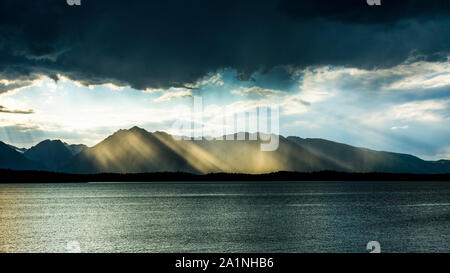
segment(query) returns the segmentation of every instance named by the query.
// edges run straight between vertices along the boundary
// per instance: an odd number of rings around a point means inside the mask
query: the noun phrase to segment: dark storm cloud
[[[8,91],[20,88],[25,87],[31,84],[33,82],[29,81],[23,81],[25,82],[21,82],[5,85],[7,84],[1,83],[0,84],[0,94]]]
[[[256,71],[266,72],[280,65],[303,67],[315,65],[342,65],[368,68],[393,66],[404,61],[413,54],[420,55],[429,60],[438,61],[448,56],[450,49],[450,29],[449,6],[447,1],[382,1],[382,6],[368,6],[365,0],[335,1],[287,1],[283,0],[237,1],[233,0],[221,1],[164,1],[82,0],[82,6],[68,6],[65,0],[42,0],[30,1],[4,0],[0,3],[0,78],[12,80],[21,77],[33,79],[42,73],[55,79],[61,74],[85,84],[97,84],[109,82],[119,85],[130,85],[137,89],[178,87],[193,83],[209,73],[224,68],[237,69],[241,79],[248,79]]]
[[[341,22],[361,24],[393,24],[404,19],[416,19],[421,20],[442,18],[450,15],[450,2],[447,0],[433,0],[429,1],[419,0],[381,0],[381,5],[368,8],[368,2],[373,2],[373,0],[345,0],[341,1],[333,0],[303,1],[287,0],[280,0],[280,8],[292,17],[301,20],[307,20],[317,18],[322,18],[328,20],[341,21]]]

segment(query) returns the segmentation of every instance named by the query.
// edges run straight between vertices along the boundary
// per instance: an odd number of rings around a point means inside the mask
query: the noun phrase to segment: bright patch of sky
[[[203,107],[208,108],[204,115],[220,116],[223,107],[230,106],[237,112],[263,105],[280,107],[280,133],[285,136],[292,135],[303,137],[321,138],[374,149],[414,154],[426,159],[450,158],[450,63],[431,63],[419,61],[406,63],[389,69],[366,70],[353,68],[323,66],[300,69],[281,67],[263,73],[256,73],[246,80],[240,79],[236,71],[228,69],[212,73],[191,86],[166,90],[137,90],[127,87],[120,87],[110,84],[91,86],[84,86],[63,77],[57,82],[47,78],[41,78],[30,86],[0,94],[0,140],[21,147],[29,147],[47,138],[58,138],[70,143],[80,143],[94,145],[117,130],[139,126],[151,131],[170,131],[173,123],[189,115],[189,111],[180,113],[180,109],[192,108],[194,97],[202,97]],[[214,131],[215,123],[204,123],[204,131]],[[15,114],[9,110],[19,110]]]

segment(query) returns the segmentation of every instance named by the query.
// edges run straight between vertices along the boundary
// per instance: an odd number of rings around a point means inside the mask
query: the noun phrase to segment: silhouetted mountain
[[[22,153],[22,154],[28,150],[25,148],[19,148],[15,146],[8,144],[6,144],[6,145],[20,153]]]
[[[71,161],[74,156],[72,152],[62,141],[58,140],[45,140],[27,150],[24,154],[25,157],[32,161],[39,162],[44,166],[46,170],[59,171],[66,163]]]
[[[248,140],[252,136],[258,136],[258,134],[245,134],[245,140],[177,140],[172,136],[163,132],[157,132],[151,133],[136,126],[128,130],[120,130],[93,147],[89,147],[82,145],[70,145],[57,140],[52,141],[48,140],[42,142],[21,154],[16,147],[1,143],[0,148],[0,168],[8,168],[20,170],[41,170],[62,171],[72,173],[134,173],[157,172],[179,172],[203,174],[208,173],[238,173],[257,174],[284,171],[293,172],[316,172],[320,171],[357,172],[416,173],[450,173],[450,160],[426,161],[411,155],[376,151],[347,145],[321,139],[304,139],[297,137],[279,137],[279,149],[269,152],[261,151],[262,140]],[[230,136],[235,139],[237,134]]]
[[[288,137],[289,140],[306,149],[312,153],[317,157],[324,157],[329,159],[339,166],[336,170],[351,172],[384,172],[407,173],[450,173],[450,162],[445,160],[437,161],[425,161],[417,157],[411,155],[387,152],[381,152],[363,148],[359,148],[348,145],[321,139],[304,139],[297,137]]]
[[[444,160],[435,162],[422,160],[411,155],[374,151],[320,139],[304,139],[296,137],[279,137],[279,147],[276,151],[268,152],[261,151],[261,140],[253,141],[243,140],[239,141],[215,140],[175,140],[171,135],[161,132],[150,133],[143,129],[136,127],[129,130],[120,130],[97,145],[91,148],[86,148],[80,153],[65,167],[65,171],[77,173],[96,173],[100,172],[121,173],[169,172],[213,173],[218,172],[255,174],[282,171],[309,172],[328,170],[347,172],[380,172],[403,173],[450,173],[450,163]],[[246,139],[250,138],[247,133]]]
[[[191,167],[187,160],[171,149],[160,140],[159,133],[150,133],[137,127],[127,130],[120,130],[92,148],[86,148],[76,156],[72,162],[65,168],[66,171],[78,173],[85,173],[108,172],[128,173],[169,171],[183,170],[189,172],[195,172],[195,168]]]
[[[87,148],[87,146],[82,144],[75,144],[69,145],[71,144],[64,143],[66,147],[67,148],[71,151],[72,155],[76,155],[82,151],[83,149]]]
[[[4,143],[0,141],[0,168],[6,169],[25,170],[36,170],[41,169],[44,167],[28,159],[20,152],[16,151],[15,146],[13,149],[11,146]]]

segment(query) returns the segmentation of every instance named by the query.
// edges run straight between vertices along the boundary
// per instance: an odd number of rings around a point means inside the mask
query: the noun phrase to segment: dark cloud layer
[[[368,1],[364,0],[360,0],[328,1],[329,0],[308,1],[281,0],[280,5],[282,10],[294,18],[301,20],[307,20],[317,18],[359,24],[376,24],[380,25],[387,24],[396,24],[399,20],[410,19],[421,20],[445,18],[450,15],[450,2],[447,0],[433,0],[429,1],[419,0],[381,0],[381,5],[375,5],[369,8]]]
[[[248,1],[229,0],[225,1],[168,0],[164,1],[82,0],[82,6],[68,6],[65,0],[41,0],[31,1],[1,0],[0,5],[0,78],[31,80],[41,73],[56,79],[61,74],[86,84],[97,84],[110,82],[120,85],[130,85],[135,88],[165,88],[190,84],[209,73],[224,68],[235,68],[245,80],[255,71],[268,71],[277,66],[288,65],[303,67],[314,65],[343,65],[368,68],[393,66],[402,62],[414,54],[435,62],[447,57],[450,51],[450,10],[448,1],[432,0],[424,1],[382,0],[382,6],[368,6],[365,0],[331,1],[270,0]],[[0,92],[6,90],[6,86],[0,86]]]

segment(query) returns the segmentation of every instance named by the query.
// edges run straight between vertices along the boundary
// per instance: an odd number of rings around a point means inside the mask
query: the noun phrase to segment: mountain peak
[[[0,145],[9,147],[10,148],[22,154],[28,149],[23,148],[19,148],[15,146],[5,143],[1,141],[0,140]]]
[[[135,126],[131,128],[127,131],[141,132],[143,131],[147,132],[146,130],[137,126]]]
[[[53,144],[64,144],[61,140],[57,139],[55,140],[47,139],[41,142],[34,146],[41,145],[48,144],[46,145]]]
[[[0,147],[6,147],[11,149],[11,146],[8,144],[2,141],[0,141]]]
[[[48,170],[58,170],[62,165],[67,163],[73,156],[72,152],[67,148],[66,144],[59,140],[52,140],[48,139],[43,141],[32,147],[24,153],[25,157],[30,160],[44,164]]]
[[[251,134],[243,132],[247,141],[210,141],[205,138],[194,141],[175,141],[169,133],[158,131],[151,133],[142,128],[136,126],[129,129],[123,129],[118,131],[93,147],[87,147],[83,145],[69,145],[59,140],[46,140],[28,150],[22,155],[9,146],[0,142],[0,168],[6,167],[18,169],[39,168],[31,163],[38,162],[41,170],[64,171],[80,173],[114,172],[123,173],[162,172],[185,172],[202,173],[221,172],[244,173],[263,173],[281,171],[292,171],[307,172],[329,170],[351,172],[385,172],[408,173],[445,173],[450,172],[450,161],[445,160],[437,161],[425,161],[410,155],[377,151],[352,146],[322,139],[291,137],[284,138],[280,135],[279,148],[275,151],[268,153],[261,151],[259,142],[249,140]]]
[[[7,168],[19,170],[27,170],[40,169],[41,165],[32,161],[28,159],[21,153],[17,151],[14,147],[10,145],[0,141],[0,168]]]

